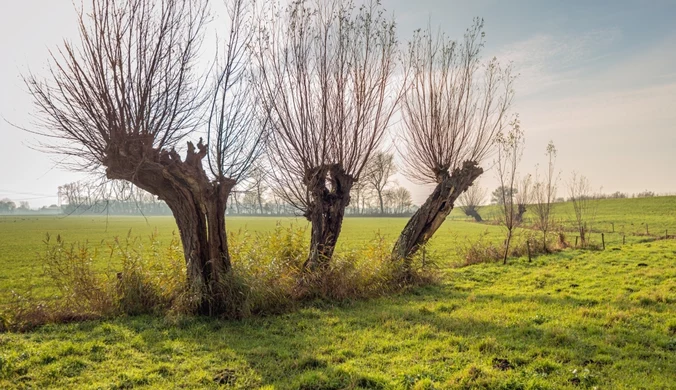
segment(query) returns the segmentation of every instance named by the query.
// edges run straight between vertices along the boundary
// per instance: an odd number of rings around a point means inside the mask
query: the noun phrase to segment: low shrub
[[[457,252],[459,257],[465,261],[462,265],[467,266],[475,264],[492,262],[496,262],[502,259],[502,253],[499,247],[488,238],[488,232],[486,231],[473,241],[467,240],[464,245],[458,247]]]
[[[44,242],[45,248],[38,260],[43,265],[45,273],[60,293],[58,301],[62,308],[77,313],[85,313],[106,316],[117,314],[128,314],[133,315],[151,313],[171,306],[185,288],[185,266],[179,240],[175,236],[164,249],[157,239],[157,234],[153,233],[148,240],[149,247],[138,237],[133,237],[130,231],[124,240],[117,237],[111,242],[95,246],[88,243],[67,244],[59,235],[53,244],[49,235]]]
[[[566,248],[565,236],[560,234],[552,235],[547,239],[546,252],[540,233],[529,230],[522,230],[512,238],[509,249],[508,258],[515,258],[528,256],[529,252],[532,257],[560,250]],[[505,251],[504,242],[497,242],[489,236],[489,232],[485,231],[476,240],[467,240],[465,244],[458,247],[457,250],[458,255],[463,261],[459,266],[467,266],[475,264],[497,262],[502,261]]]

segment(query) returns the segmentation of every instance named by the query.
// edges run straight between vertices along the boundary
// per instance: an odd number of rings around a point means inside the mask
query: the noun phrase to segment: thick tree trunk
[[[521,223],[523,222],[523,216],[527,210],[525,204],[518,204],[518,211],[516,215],[515,216],[515,221],[520,224]]]
[[[464,211],[466,215],[474,218],[476,222],[483,222],[483,220],[478,211],[475,207],[469,207],[464,209]]]
[[[377,193],[379,200],[380,210],[380,214],[383,215],[385,214],[384,207],[384,203],[383,199],[382,190],[378,190]]]
[[[345,211],[350,201],[350,191],[354,181],[352,177],[345,173],[341,165],[335,164],[320,167],[310,170],[306,173],[305,184],[308,188],[311,196],[311,202],[306,213],[306,217],[311,223],[311,239],[310,252],[308,258],[304,264],[304,271],[320,271],[329,265],[341,230]],[[327,182],[331,184],[327,189]]]
[[[406,267],[410,266],[410,259],[422,245],[427,243],[453,209],[455,200],[474,183],[473,182],[483,173],[483,169],[474,161],[465,161],[461,169],[455,169],[450,176],[447,172],[439,174],[438,184],[426,201],[411,218],[401,233],[393,249],[392,256],[394,260],[404,260]]]
[[[188,143],[187,157],[183,162],[175,150],[170,152],[153,149],[144,150],[142,154],[136,150],[120,150],[109,153],[105,162],[108,178],[126,180],[164,200],[173,213],[181,237],[187,269],[187,278],[189,287],[194,295],[197,312],[202,315],[217,315],[229,309],[223,306],[224,277],[231,269],[225,226],[225,213],[228,196],[235,183],[234,180],[222,177],[210,181],[202,166],[202,160],[206,154],[206,146],[200,141],[196,150],[194,144]]]

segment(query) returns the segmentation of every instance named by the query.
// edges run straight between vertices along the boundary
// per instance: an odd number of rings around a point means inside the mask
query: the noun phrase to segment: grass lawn
[[[501,228],[453,220],[444,224],[430,247],[440,260],[441,283],[385,298],[337,304],[314,302],[290,314],[234,321],[197,318],[129,317],[62,325],[48,325],[29,333],[0,333],[0,388],[77,388],[90,389],[165,388],[384,389],[482,388],[487,389],[676,389],[676,239],[640,243],[640,236],[623,245],[613,240],[604,251],[569,250],[533,260],[513,259],[505,266],[493,263],[460,268],[451,265],[460,261],[454,247],[487,232],[490,239],[500,240]],[[116,236],[125,236],[130,227],[134,235],[148,235],[156,228],[161,240],[168,240],[175,226],[170,218],[111,218],[74,217],[66,218],[0,218],[0,293],[32,284],[49,292],[34,256],[46,231],[73,241],[88,239],[92,243]],[[406,219],[346,219],[340,251],[372,239],[377,230],[393,241]],[[274,228],[273,218],[230,218],[226,221],[233,232],[241,228],[254,232]],[[674,226],[672,210],[665,207],[643,214],[653,222],[666,218],[665,226]],[[632,215],[608,215],[616,221],[632,221]],[[281,223],[306,225],[303,220],[284,219]],[[616,207],[616,214],[625,209],[627,204]]]

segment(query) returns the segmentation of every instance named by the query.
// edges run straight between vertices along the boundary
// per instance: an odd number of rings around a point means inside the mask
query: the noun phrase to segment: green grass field
[[[462,262],[455,248],[487,232],[489,239],[500,241],[501,227],[468,222],[457,212],[442,226],[429,249],[435,253],[442,277],[439,284],[388,297],[340,304],[316,302],[288,314],[235,321],[193,318],[130,317],[63,325],[48,325],[31,332],[0,334],[0,388],[66,388],[105,389],[150,388],[415,389],[451,388],[522,389],[596,388],[601,389],[676,389],[676,240],[645,241],[647,237],[629,235],[645,228],[641,223],[663,230],[676,228],[676,197],[602,201],[596,221],[615,222],[615,235],[608,225],[607,251],[568,250],[533,260],[511,259],[507,266],[491,263],[459,268],[452,265]],[[68,242],[88,240],[92,244],[131,233],[147,237],[156,229],[161,241],[168,241],[176,227],[170,218],[90,217],[1,217],[0,222],[0,295],[31,286],[49,295],[49,281],[41,276],[41,265],[34,260],[46,233],[63,236]],[[377,231],[393,241],[407,219],[347,218],[338,251],[373,240]],[[276,218],[228,218],[228,229],[261,232],[275,228]],[[557,217],[564,222],[568,205],[557,205]],[[305,220],[285,219],[279,223],[305,226]],[[621,245],[620,225],[628,236],[626,245]]]
[[[43,242],[49,233],[53,238],[60,234],[69,243],[87,241],[92,244],[99,245],[116,237],[126,237],[130,231],[133,236],[148,237],[156,231],[160,242],[167,242],[178,232],[172,217],[109,217],[73,216],[65,218],[49,216],[50,217],[0,217],[0,261],[0,296],[14,290],[21,290],[33,285],[38,295],[50,282],[42,277],[42,266],[36,263],[37,253],[44,248]],[[339,251],[361,246],[375,239],[377,233],[383,235],[386,240],[393,242],[406,223],[407,218],[346,218],[337,250]],[[502,233],[500,227],[461,221],[449,220],[441,228],[431,244],[431,248],[440,257],[451,263],[457,260],[456,244],[486,232],[495,239],[499,239]],[[228,229],[231,233],[245,232],[262,233],[272,230],[278,223],[287,226],[309,227],[307,221],[302,218],[242,217],[230,217],[226,222]],[[105,269],[109,264],[101,264],[101,268]]]
[[[647,235],[664,236],[667,231],[669,236],[676,234],[676,196],[661,197],[614,199],[605,199],[599,201],[592,228],[594,232],[602,232],[619,236],[623,234],[630,236],[638,235],[642,236]],[[553,208],[554,220],[559,224],[568,228],[572,227],[575,219],[574,209],[571,202],[556,203]],[[481,213],[488,218],[495,218],[497,211],[496,206],[489,206]],[[528,222],[536,218],[531,211],[527,211],[523,218]],[[454,210],[453,217],[457,219],[462,217],[458,210]]]

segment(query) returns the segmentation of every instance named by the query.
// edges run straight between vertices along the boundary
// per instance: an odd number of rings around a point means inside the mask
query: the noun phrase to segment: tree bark
[[[202,159],[206,156],[207,148],[200,139],[196,150],[194,145],[189,142],[187,155],[184,162],[174,150],[168,152],[150,148],[141,152],[128,149],[136,146],[127,146],[127,150],[122,148],[111,150],[105,163],[107,178],[126,180],[164,200],[173,213],[180,233],[187,269],[188,286],[195,295],[198,314],[211,316],[222,313],[228,309],[223,306],[224,277],[231,269],[225,226],[226,201],[236,181],[223,177],[210,181],[203,168]]]
[[[307,172],[304,181],[310,193],[311,201],[305,216],[311,223],[311,238],[310,253],[303,267],[305,271],[320,271],[328,266],[332,257],[342,226],[345,210],[350,201],[350,191],[354,182],[352,176],[346,173],[340,164],[332,164],[312,169]],[[330,188],[326,186],[328,181]]]
[[[476,208],[472,207],[469,207],[465,209],[465,213],[466,215],[474,218],[476,222],[483,222],[483,220]]]
[[[392,254],[393,260],[405,260],[405,267],[410,267],[411,258],[421,246],[427,243],[453,209],[455,200],[474,183],[473,182],[483,173],[483,169],[474,161],[465,161],[462,167],[454,170],[450,176],[447,171],[438,174],[438,183],[433,192],[407,223],[395,244]]]
[[[519,224],[523,222],[523,216],[527,210],[526,205],[524,204],[518,204],[518,210],[516,215],[515,216],[515,221]]]

